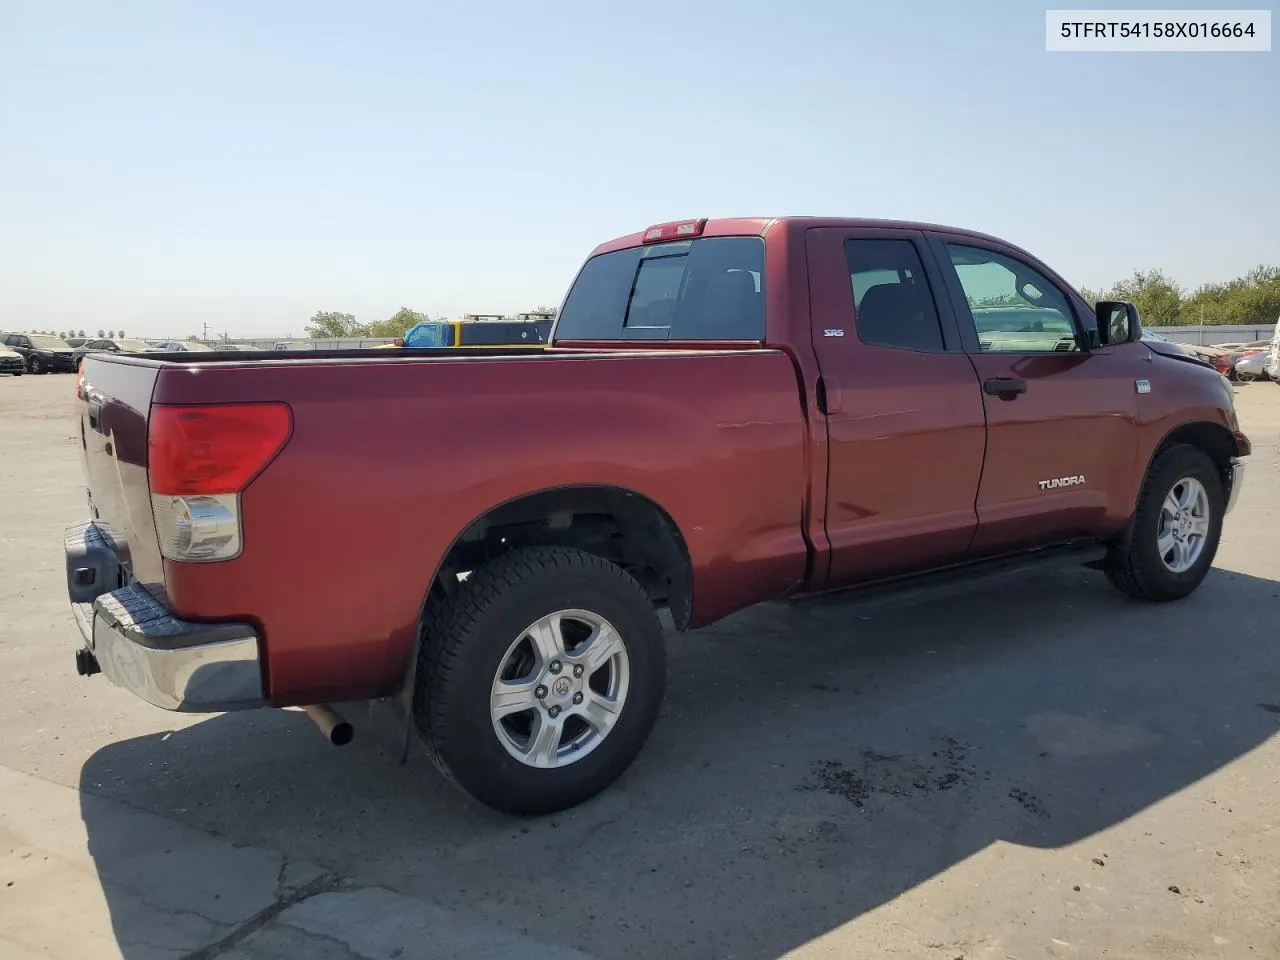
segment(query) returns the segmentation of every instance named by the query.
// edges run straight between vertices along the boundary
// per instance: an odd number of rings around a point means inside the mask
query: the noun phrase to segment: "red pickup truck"
[[[844,219],[707,219],[661,224],[598,246],[573,281],[545,349],[87,355],[77,385],[91,519],[66,531],[68,591],[85,640],[76,664],[172,711],[304,706],[336,740],[351,729],[327,704],[365,701],[389,707],[404,745],[414,729],[434,761],[461,789],[500,811],[535,814],[569,807],[604,789],[634,761],[655,722],[665,682],[663,607],[679,630],[700,626],[758,602],[844,590],[885,592],[1046,563],[1091,564],[1131,597],[1165,602],[1190,594],[1207,574],[1249,454],[1226,379],[1171,345],[1145,341],[1133,305],[1106,301],[1091,308],[1063,278],[1025,251],[988,235],[926,224]]]

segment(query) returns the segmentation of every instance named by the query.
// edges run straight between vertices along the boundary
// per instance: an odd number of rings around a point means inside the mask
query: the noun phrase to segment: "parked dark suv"
[[[75,372],[77,359],[74,355],[74,349],[64,340],[56,336],[40,334],[11,334],[4,334],[4,343],[23,357],[28,371],[34,374],[50,372]]]

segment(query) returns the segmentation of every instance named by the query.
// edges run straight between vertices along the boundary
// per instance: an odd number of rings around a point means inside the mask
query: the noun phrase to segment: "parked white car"
[[[1264,366],[1265,373],[1275,382],[1280,383],[1280,320],[1278,318]]]
[[[1253,350],[1242,355],[1235,363],[1234,367],[1237,379],[1242,382],[1249,382],[1258,378],[1267,376],[1265,365],[1270,353],[1271,347],[1266,347]]]

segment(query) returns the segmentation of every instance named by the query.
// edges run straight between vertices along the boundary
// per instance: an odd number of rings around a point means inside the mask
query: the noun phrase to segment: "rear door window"
[[[945,346],[936,304],[915,245],[908,239],[862,238],[846,240],[844,245],[855,306],[856,324],[859,338],[866,344],[923,352],[942,352]]]
[[[592,257],[584,266],[567,297],[557,323],[556,337],[567,340],[629,340],[633,339],[759,341],[765,338],[764,299],[764,244],[759,237],[706,237],[688,241],[678,241],[625,249]]]

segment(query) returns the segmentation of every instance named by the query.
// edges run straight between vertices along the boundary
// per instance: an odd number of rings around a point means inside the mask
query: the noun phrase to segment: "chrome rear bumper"
[[[77,669],[84,675],[100,670],[110,682],[163,709],[184,712],[218,712],[263,706],[259,639],[252,625],[240,623],[194,623],[177,618],[138,583],[110,589],[120,582],[119,565],[113,545],[97,525],[91,522],[68,526],[64,536],[68,584],[73,613],[86,644],[77,654]]]

